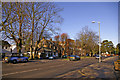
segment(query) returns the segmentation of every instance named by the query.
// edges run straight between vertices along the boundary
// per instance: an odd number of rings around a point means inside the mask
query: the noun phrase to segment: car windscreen
[[[75,56],[78,57],[79,59],[79,56]]]
[[[10,56],[4,56],[7,57],[12,57]]]
[[[70,55],[70,57],[75,57],[75,55]]]
[[[17,57],[21,55],[17,53],[12,53],[12,56]]]

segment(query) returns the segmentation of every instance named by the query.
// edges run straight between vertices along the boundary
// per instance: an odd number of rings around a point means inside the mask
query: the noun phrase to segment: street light
[[[101,55],[100,52],[101,54],[100,47],[101,49],[100,44],[100,22],[98,22],[99,26],[99,62],[101,62],[101,57],[100,59]],[[92,21],[92,23],[95,23],[95,21]]]

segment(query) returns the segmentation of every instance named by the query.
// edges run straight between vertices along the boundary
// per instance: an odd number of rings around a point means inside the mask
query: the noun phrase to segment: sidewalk
[[[117,73],[114,69],[114,61],[115,61],[119,58],[116,56],[114,57],[110,57],[103,60],[102,61],[101,63],[96,63],[83,68],[79,70],[74,71],[65,75],[66,76],[62,76],[62,77],[67,78],[91,78],[89,79],[93,78],[92,79],[100,78],[100,79],[101,80],[101,78],[109,79],[115,80],[120,80],[120,78],[118,79],[118,78],[120,75],[118,74],[120,74],[118,70]]]
[[[117,59],[116,55],[115,57],[112,57],[104,59],[101,63],[97,63],[86,67],[81,70],[81,72],[83,72],[86,77],[95,78],[116,78],[117,77],[116,73],[114,69],[114,61],[118,60]]]

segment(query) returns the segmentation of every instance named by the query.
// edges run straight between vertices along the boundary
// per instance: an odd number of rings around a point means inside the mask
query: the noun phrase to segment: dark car
[[[102,60],[102,56],[99,57],[99,55],[96,55],[96,59],[97,59],[101,58]]]
[[[94,54],[93,57],[96,57],[97,55],[98,54]]]
[[[51,56],[47,58],[50,60],[53,60],[54,58],[55,57]]]
[[[76,55],[70,55],[69,58],[70,61],[80,60],[80,57]]]
[[[57,58],[56,55],[53,55],[53,58],[56,59]]]
[[[86,55],[87,56],[89,56],[88,52]]]
[[[55,55],[51,55],[53,56],[49,56],[48,59],[54,60],[52,59],[57,59],[57,56]]]
[[[62,58],[67,58],[67,55],[63,55]]]

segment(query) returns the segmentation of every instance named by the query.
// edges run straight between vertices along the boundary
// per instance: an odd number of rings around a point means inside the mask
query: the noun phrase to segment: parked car
[[[57,59],[57,56],[55,55],[51,55],[53,56],[48,57],[48,59]]]
[[[111,56],[115,56],[115,54],[111,54]]]
[[[97,55],[98,54],[94,54],[93,57],[96,57]]]
[[[54,54],[53,57],[55,60],[57,58]]]
[[[89,56],[88,52],[86,55],[87,56]]]
[[[102,59],[102,56],[98,57],[100,56],[98,55],[97,54],[96,59],[99,59],[101,57]]]
[[[13,53],[9,56],[5,56],[5,60],[3,60],[7,63],[11,63],[10,62],[14,64],[18,63],[19,62],[28,62],[28,57],[25,57],[21,54],[17,53]]]
[[[63,55],[62,58],[67,58],[67,55]]]
[[[107,57],[107,55],[103,55],[106,57]]]
[[[55,57],[51,56],[47,58],[49,58],[49,60],[53,60],[54,58]]]
[[[106,55],[109,57],[112,55],[108,54]]]
[[[79,60],[80,60],[80,57],[76,55],[70,55],[69,58],[70,61]]]
[[[40,59],[43,59],[41,56]]]

